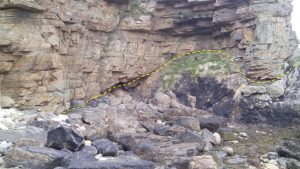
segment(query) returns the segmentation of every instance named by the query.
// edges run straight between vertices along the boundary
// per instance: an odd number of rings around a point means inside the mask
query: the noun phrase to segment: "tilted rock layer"
[[[111,0],[55,0],[51,1],[37,0],[1,0],[0,6],[0,83],[1,97],[6,98],[1,101],[2,107],[37,108],[41,111],[53,111],[60,112],[69,107],[69,100],[88,98],[115,84],[129,80],[155,68],[172,55],[192,50],[211,49],[234,49],[233,56],[242,66],[249,77],[260,79],[271,79],[284,72],[278,68],[287,62],[297,44],[295,36],[291,29],[290,18],[292,7],[289,0],[152,0],[131,0],[127,1]]]

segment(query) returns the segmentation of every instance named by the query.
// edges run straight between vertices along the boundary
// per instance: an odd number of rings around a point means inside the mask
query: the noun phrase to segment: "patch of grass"
[[[140,0],[131,0],[129,1],[130,11],[123,12],[122,15],[121,13],[122,18],[129,17],[133,17],[134,19],[138,19],[138,17],[142,15],[149,14],[146,9],[142,6],[140,5],[142,4]]]
[[[300,66],[300,48],[298,48],[295,53],[294,56],[295,54],[293,61],[292,59],[292,64],[296,67]]]
[[[223,57],[215,54],[210,54],[206,53],[208,54],[196,54],[184,56],[184,57],[172,63],[168,66],[165,69],[162,73],[163,85],[163,89],[166,90],[173,89],[177,80],[180,79],[180,78],[183,73],[187,73],[189,74],[194,78],[198,77],[213,76],[211,77],[219,76],[223,76],[227,75],[231,72],[231,68],[235,66],[230,62],[230,61]]]

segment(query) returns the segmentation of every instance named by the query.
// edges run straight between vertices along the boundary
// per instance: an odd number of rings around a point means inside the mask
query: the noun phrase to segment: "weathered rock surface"
[[[110,141],[111,140],[105,139],[99,139],[101,140],[96,140],[92,142],[92,145],[96,147],[97,148],[97,152],[98,154],[102,154],[104,156],[115,156],[117,153],[119,148],[117,144]]]
[[[294,160],[289,160],[287,163],[287,169],[300,169],[300,161]]]
[[[289,17],[292,9],[289,0],[277,1],[258,1],[254,0],[238,1],[194,1],[180,0],[173,2],[162,0],[137,1],[133,2],[114,0],[69,1],[13,0],[2,0],[0,4],[1,31],[0,38],[0,84],[1,95],[9,97],[1,106],[11,106],[23,108],[36,108],[41,111],[53,111],[60,112],[70,106],[69,101],[73,99],[89,98],[100,91],[120,82],[124,82],[156,67],[171,54],[197,49],[237,49],[233,56],[246,70],[249,77],[263,79],[269,79],[277,76],[284,71],[277,69],[286,62],[296,45],[295,36],[291,29]],[[282,95],[282,89],[274,91],[271,87],[270,89],[275,97]],[[164,106],[170,106],[167,101]]]
[[[191,117],[179,117],[179,119],[177,121],[178,125],[182,126],[195,131],[200,131],[200,125],[198,119]]]
[[[93,146],[85,146],[81,148],[80,151],[91,155],[96,155],[97,153],[97,148]]]
[[[278,154],[283,157],[287,157],[292,158],[299,160],[300,160],[300,144],[299,144],[300,142],[298,141],[292,142],[294,141],[286,140],[288,141],[284,141],[283,145],[278,149]]]
[[[189,169],[217,169],[218,167],[216,163],[212,157],[207,155],[202,155],[204,156],[197,156],[193,157],[193,158],[189,165]]]
[[[94,169],[136,169],[142,169],[140,168],[147,169],[154,169],[154,163],[150,161],[141,160],[137,160],[133,159],[132,160],[124,159],[125,160],[119,159],[108,159],[104,161],[84,161],[73,165],[72,163],[69,167],[69,168],[76,169],[87,169],[85,168]]]
[[[7,167],[11,167],[16,166],[25,168],[38,169],[51,169],[55,167],[60,165],[61,160],[66,156],[68,155],[68,153],[61,151],[60,151],[45,147],[29,146],[25,146],[27,147],[20,147],[14,148],[7,152],[6,157],[5,155],[4,160],[5,162]]]

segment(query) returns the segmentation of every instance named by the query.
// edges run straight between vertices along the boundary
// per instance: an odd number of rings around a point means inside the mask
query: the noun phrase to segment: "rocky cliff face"
[[[129,80],[155,68],[173,54],[180,53],[191,50],[212,49],[225,49],[234,50],[233,58],[242,65],[242,67],[249,77],[259,79],[271,79],[283,73],[279,68],[283,65],[287,65],[290,57],[297,44],[295,36],[291,29],[290,18],[292,7],[289,0],[152,0],[131,0],[127,1],[113,0],[54,0],[50,1],[36,0],[1,0],[0,5],[0,79],[1,101],[2,107],[36,108],[42,111],[51,111],[60,112],[69,107],[69,100],[88,98],[115,84]]]

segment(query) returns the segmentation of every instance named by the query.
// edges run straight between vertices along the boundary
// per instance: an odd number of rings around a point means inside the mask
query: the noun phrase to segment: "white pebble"
[[[9,130],[9,128],[5,126],[5,125],[0,123],[0,130]]]
[[[13,143],[4,141],[0,142],[0,154],[5,154],[8,149],[13,145]]]
[[[229,143],[238,144],[240,142],[237,140],[231,140],[233,141],[228,141]]]
[[[89,140],[85,140],[85,145],[87,146],[91,146],[92,142]]]
[[[224,147],[222,150],[226,152],[229,156],[232,156],[234,152],[232,148],[230,147]]]
[[[248,137],[247,133],[243,132],[239,133],[239,136],[243,138],[248,138]]]
[[[158,124],[162,125],[164,123],[159,119],[155,122]]]
[[[214,139],[215,137],[216,145],[220,145],[221,141],[221,137],[220,134],[215,132],[214,134],[213,132]]]

